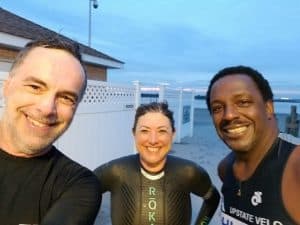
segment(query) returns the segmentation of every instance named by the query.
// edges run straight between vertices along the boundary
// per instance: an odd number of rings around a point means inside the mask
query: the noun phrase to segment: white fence
[[[167,101],[169,105],[170,110],[172,110],[174,114],[175,125],[176,129],[176,135],[175,142],[180,143],[182,138],[188,136],[193,136],[193,131],[194,109],[194,92],[190,90],[189,91],[181,89],[175,89],[169,88],[164,84],[159,85],[154,87],[153,86],[149,87],[141,87],[138,83],[134,83],[139,91],[137,94],[139,97],[143,93],[149,94],[149,97],[142,98],[139,100],[141,104],[148,103],[155,100],[155,95],[157,95],[157,101]]]
[[[79,106],[71,125],[64,135],[56,141],[55,145],[67,155],[87,167],[93,169],[101,164],[110,160],[121,156],[130,154],[134,152],[134,142],[131,130],[133,124],[135,111],[136,107],[141,104],[146,103],[147,99],[140,97],[144,88],[138,83],[131,85],[124,85],[98,81],[88,81],[87,89],[83,99]],[[180,142],[181,139],[186,136],[192,136],[193,130],[194,95],[192,91],[177,90],[169,88],[164,85],[150,88],[152,92],[158,94],[158,101],[166,100],[169,104],[170,108],[174,113],[175,124],[176,128],[176,142]],[[4,78],[0,76],[0,87],[1,91],[0,98],[0,112],[3,105],[2,96],[2,84]]]
[[[58,148],[75,160],[92,169],[109,160],[125,155],[131,154],[134,150],[134,146],[131,129],[133,122],[135,111],[134,105],[135,103],[135,86],[114,85],[104,82],[89,81],[85,96],[80,104],[73,121],[69,129],[57,142]]]

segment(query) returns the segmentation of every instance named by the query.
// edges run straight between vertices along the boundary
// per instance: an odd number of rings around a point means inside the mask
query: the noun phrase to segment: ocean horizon
[[[275,100],[274,103],[275,113],[278,114],[290,114],[291,110],[291,106],[296,106],[297,108],[297,113],[300,114],[300,103],[297,98],[295,101],[279,101]],[[195,103],[194,107],[196,108],[203,109],[207,109],[206,103],[204,99],[197,99],[196,101],[195,99]]]
[[[286,118],[290,115],[291,111],[291,106],[296,106],[297,108],[297,117],[300,122],[300,103],[286,102],[274,102],[275,112],[278,123],[278,125],[280,132],[285,132],[286,130]],[[195,104],[194,122],[203,124],[205,123],[209,123],[213,126],[212,122],[211,117],[206,106],[205,100],[197,100],[196,99]],[[299,133],[300,135],[300,130]]]

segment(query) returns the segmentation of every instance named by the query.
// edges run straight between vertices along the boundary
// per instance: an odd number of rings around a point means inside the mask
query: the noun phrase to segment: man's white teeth
[[[227,130],[228,133],[235,134],[243,132],[248,128],[244,126],[245,127],[240,127],[236,128],[228,129]]]
[[[155,152],[159,150],[159,148],[149,147],[148,146],[148,150],[152,152]]]
[[[34,126],[38,127],[42,127],[49,126],[47,124],[43,123],[40,122],[32,119],[33,118],[27,117],[28,119]]]

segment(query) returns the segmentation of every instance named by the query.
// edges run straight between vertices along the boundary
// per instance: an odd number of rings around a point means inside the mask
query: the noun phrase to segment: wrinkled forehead
[[[220,91],[225,88],[231,88],[229,87],[239,86],[245,88],[254,88],[258,90],[258,88],[255,82],[250,76],[243,74],[230,74],[225,76],[224,76],[215,81],[212,86],[212,91]]]
[[[252,78],[246,75],[240,74],[233,74],[235,75],[231,75],[225,76],[217,80],[212,86],[210,96],[210,103],[211,103],[216,100],[236,96],[252,96],[256,98],[262,98],[263,100],[263,97],[255,82],[254,82]]]
[[[16,75],[14,79],[24,80],[28,79],[28,77],[37,79],[44,83],[49,85],[64,86],[71,89],[79,93],[84,85],[86,79],[84,70],[81,64],[78,59],[68,52],[64,50],[58,49],[54,49],[39,47],[35,47],[30,51],[22,61],[12,72],[12,74]]]
[[[141,125],[154,124],[167,126],[171,126],[171,122],[169,118],[161,112],[146,112],[145,114],[141,115],[138,119],[137,123],[140,127]]]

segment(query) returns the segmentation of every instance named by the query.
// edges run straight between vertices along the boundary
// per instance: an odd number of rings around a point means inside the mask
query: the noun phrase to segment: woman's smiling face
[[[134,135],[136,147],[140,155],[140,161],[142,165],[147,171],[152,172],[158,172],[163,169],[166,159],[168,153],[171,149],[175,133],[172,128],[169,118],[160,112],[147,112],[147,113],[139,117],[136,127],[134,131]]]

